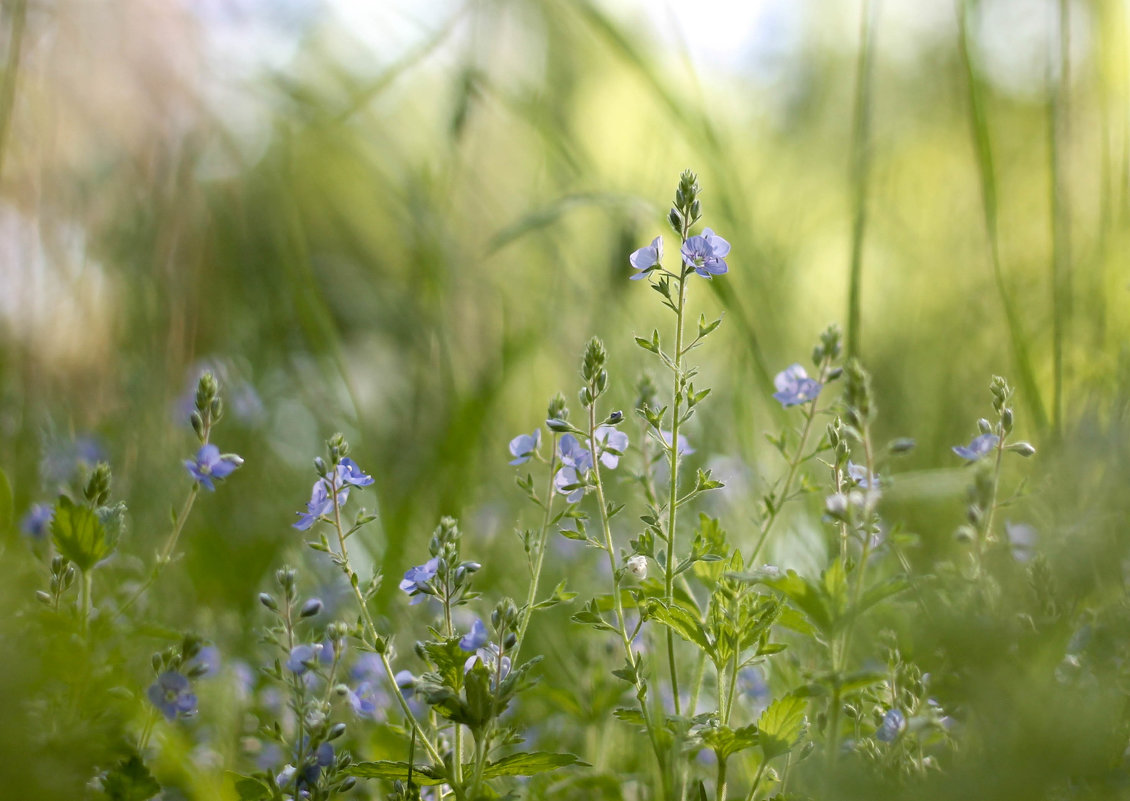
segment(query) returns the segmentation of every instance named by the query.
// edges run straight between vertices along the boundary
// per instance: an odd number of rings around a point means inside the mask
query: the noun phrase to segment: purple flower
[[[290,652],[289,658],[286,663],[286,668],[297,675],[304,675],[318,660],[322,645],[304,645],[295,646]]]
[[[518,465],[527,462],[536,450],[540,441],[540,428],[534,431],[532,435],[521,434],[510,441],[509,446],[509,450],[514,459],[509,462],[510,465]]]
[[[199,483],[210,491],[216,490],[212,479],[223,480],[243,464],[243,459],[235,454],[221,454],[217,446],[210,443],[201,447],[196,456],[195,461],[187,460],[183,463],[191,476]]]
[[[394,679],[395,684],[399,688],[406,699],[412,697],[417,679],[409,670],[401,670],[395,674]]]
[[[431,595],[428,585],[437,573],[439,565],[439,557],[433,557],[424,564],[410,568],[404,575],[403,580],[399,583],[399,588],[414,598],[412,604],[418,603],[426,595]]]
[[[201,648],[197,654],[187,665],[197,677],[214,676],[219,672],[221,661],[220,653],[219,649],[212,645],[208,645]]]
[[[307,505],[307,511],[303,513],[299,512],[299,520],[293,524],[294,529],[307,530],[321,517],[330,514],[333,509],[333,502],[326,488],[326,482],[322,479],[318,479],[313,486],[310,500]],[[338,498],[339,504],[343,502],[346,496],[344,491]]]
[[[876,738],[883,742],[893,742],[902,732],[906,727],[906,722],[905,717],[901,711],[897,709],[890,709],[885,713],[880,726],[876,733]]]
[[[689,267],[693,267],[700,276],[708,279],[715,275],[724,274],[729,270],[723,258],[729,254],[731,246],[727,241],[716,235],[711,229],[707,228],[702,235],[693,236],[687,239],[681,250],[684,264]]]
[[[572,434],[564,434],[559,441],[559,455],[563,467],[558,470],[554,478],[554,485],[559,493],[565,495],[568,502],[573,503],[579,502],[584,494],[584,486],[581,486],[583,473],[593,468],[592,456],[588,450],[584,449]]]
[[[773,398],[780,402],[783,407],[805,404],[816,399],[822,388],[822,384],[814,379],[809,378],[803,367],[799,364],[794,364],[775,376],[774,383],[777,392],[773,394]]]
[[[557,471],[554,477],[554,485],[557,492],[566,496],[567,503],[577,503],[582,499],[585,489],[581,477],[576,469],[572,467],[563,467]]]
[[[355,690],[350,690],[348,694],[348,700],[357,715],[375,720],[380,717],[380,713],[388,703],[387,696],[375,682],[366,680],[360,683]]]
[[[511,661],[509,657],[504,655],[499,658],[500,652],[498,645],[494,643],[488,643],[483,647],[477,649],[475,653],[466,660],[464,668],[465,673],[470,671],[477,662],[482,663],[492,675],[491,683],[494,687],[494,674],[497,667],[500,671],[499,678],[504,678],[509,674],[511,667]]]
[[[600,462],[609,469],[615,469],[618,465],[619,459],[627,449],[629,444],[628,435],[612,426],[602,425],[595,430],[594,435],[598,448]]]
[[[952,450],[962,458],[970,462],[974,462],[979,460],[990,452],[997,446],[999,439],[997,435],[990,433],[979,435],[973,439],[968,447],[962,446],[954,446]]]
[[[650,246],[638,249],[630,255],[629,261],[633,269],[640,271],[638,274],[631,276],[631,280],[639,280],[648,275],[652,268],[658,266],[663,256],[663,242],[661,236],[655,238]]]
[[[867,476],[867,470],[865,465],[859,465],[849,460],[847,464],[847,472],[850,478],[855,484],[864,489],[868,489],[877,488],[879,484],[879,478],[878,474],[873,474],[869,479]]]
[[[678,455],[683,456],[689,455],[695,453],[695,449],[690,446],[688,440],[683,434],[678,435]],[[665,446],[671,448],[671,436],[672,432],[665,430],[660,430],[660,436]]]
[[[27,534],[37,539],[44,537],[53,518],[54,507],[46,504],[34,504],[20,521],[20,529]]]
[[[469,652],[473,652],[483,647],[489,639],[489,636],[485,626],[480,619],[476,619],[473,624],[470,632],[461,639],[458,646],[464,651]]]
[[[156,682],[149,687],[147,693],[149,699],[162,713],[167,719],[171,721],[179,717],[189,716],[196,711],[197,701],[195,694],[191,692],[191,686],[189,680],[183,675],[174,671],[165,671],[158,676]]]
[[[343,458],[339,463],[336,470],[337,484],[338,487],[345,487],[346,484],[361,487],[371,486],[374,482],[374,478],[366,474],[349,458]]]

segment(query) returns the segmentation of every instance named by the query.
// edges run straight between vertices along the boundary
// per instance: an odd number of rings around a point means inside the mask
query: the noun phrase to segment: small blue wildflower
[[[654,238],[650,246],[638,249],[630,255],[629,261],[633,269],[640,271],[631,277],[631,280],[639,280],[648,275],[652,268],[659,265],[663,255],[663,241],[661,236]]]
[[[476,619],[473,624],[470,632],[462,638],[459,643],[459,647],[466,652],[473,652],[483,647],[489,639],[489,635],[485,626],[480,619]]]
[[[554,485],[557,492],[565,496],[568,503],[578,503],[584,496],[585,488],[582,483],[582,478],[574,467],[563,467],[557,471],[554,477]]]
[[[394,679],[395,684],[399,688],[406,699],[410,698],[414,695],[414,691],[417,678],[409,670],[401,670],[395,674]]]
[[[44,537],[53,518],[54,507],[44,504],[34,504],[20,521],[20,529],[25,533],[36,539],[40,539]]]
[[[433,557],[424,564],[410,568],[404,575],[403,580],[399,583],[399,588],[413,597],[412,604],[418,603],[426,595],[431,595],[427,586],[437,573],[439,565],[439,557]]]
[[[849,460],[847,464],[847,472],[850,478],[855,484],[864,489],[868,489],[877,488],[880,482],[880,478],[878,474],[873,474],[869,479],[867,476],[867,470],[865,465],[859,465]]]
[[[378,682],[385,673],[381,659],[377,654],[370,652],[364,652],[357,658],[350,671],[351,678],[361,681]]]
[[[564,434],[559,441],[559,452],[561,463],[565,466],[575,468],[579,473],[592,469],[593,463],[592,456],[588,450],[584,449],[572,434]]]
[[[534,431],[532,435],[521,434],[510,441],[509,446],[509,450],[514,459],[509,462],[510,465],[518,465],[527,462],[536,450],[540,441],[540,428]]]
[[[612,426],[602,425],[595,430],[594,435],[599,451],[599,459],[604,466],[610,469],[615,469],[618,465],[619,459],[627,449],[629,445],[628,435]]]
[[[354,689],[349,691],[348,700],[354,711],[358,716],[376,720],[380,718],[380,713],[388,703],[387,697],[377,683],[367,680],[362,682]]]
[[[695,453],[695,449],[690,446],[688,440],[684,435],[680,434],[677,441],[678,445],[677,449],[678,455],[683,456],[689,455]],[[665,430],[660,430],[660,436],[665,446],[671,448],[671,438],[672,432]]]
[[[774,385],[777,390],[772,397],[780,402],[783,407],[805,404],[816,399],[822,388],[822,384],[814,379],[809,378],[804,368],[799,364],[794,364],[775,376]]]
[[[335,753],[332,744],[328,742],[323,742],[318,746],[313,755],[314,762],[306,764],[297,783],[297,787],[316,785],[323,769],[333,764],[335,759]]]
[[[149,687],[147,693],[149,699],[162,713],[169,721],[194,714],[197,706],[197,699],[195,694],[191,692],[191,686],[188,678],[176,671],[167,671],[160,674],[154,684]]]
[[[977,461],[992,451],[997,445],[999,441],[999,436],[991,433],[979,435],[973,439],[968,447],[962,446],[953,446],[952,451],[969,462],[973,462]]]
[[[374,479],[370,476],[366,474],[349,458],[343,458],[339,463],[336,470],[337,486],[342,487],[347,484],[359,487],[366,487],[374,484]]]
[[[198,677],[213,676],[219,672],[221,661],[220,652],[218,648],[211,645],[202,647],[195,657],[188,663],[192,670]]]
[[[1010,521],[1005,521],[1005,528],[1014,559],[1020,562],[1027,562],[1031,560],[1036,552],[1038,533],[1036,529],[1030,525],[1023,523],[1014,524]]]
[[[319,653],[322,649],[321,645],[310,645],[304,644],[292,647],[286,664],[286,668],[297,675],[303,675],[319,660]]]
[[[509,657],[504,655],[499,658],[500,650],[496,643],[488,643],[483,647],[477,649],[475,653],[466,660],[464,670],[468,673],[478,661],[485,666],[492,676],[491,682],[492,688],[495,683],[494,675],[497,668],[500,674],[498,678],[503,679],[509,674],[511,667],[511,661]]]
[[[901,711],[897,709],[890,709],[885,713],[880,726],[876,733],[876,738],[883,742],[893,742],[902,732],[906,727],[906,721],[905,717]]]
[[[684,264],[689,267],[693,267],[700,276],[708,279],[715,275],[725,274],[729,269],[723,258],[729,254],[731,247],[727,241],[716,235],[711,229],[707,228],[702,235],[690,236],[683,245],[681,252]]]
[[[235,454],[221,454],[217,446],[209,443],[202,446],[197,453],[195,460],[187,460],[183,463],[191,476],[199,483],[210,491],[216,490],[212,479],[221,480],[228,476],[243,464],[243,459]]]

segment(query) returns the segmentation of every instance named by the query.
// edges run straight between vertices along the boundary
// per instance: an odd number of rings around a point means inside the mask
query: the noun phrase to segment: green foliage
[[[110,523],[110,527],[104,524],[99,513],[85,506],[76,505],[67,496],[60,496],[56,503],[51,527],[53,542],[63,556],[72,562],[82,571],[87,572],[114,551],[122,510],[116,509],[107,513],[107,519]]]

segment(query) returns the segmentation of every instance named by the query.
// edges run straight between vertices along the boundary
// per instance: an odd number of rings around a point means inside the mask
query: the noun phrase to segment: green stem
[[[173,551],[178,541],[198,493],[200,485],[193,483],[185,502],[164,545],[158,555],[150,574],[145,581],[118,609],[113,618],[115,621],[130,608],[156,581],[164,567],[169,563]]]
[[[511,650],[511,663],[517,667],[517,657],[523,642],[536,600],[544,559],[553,500],[555,496],[554,487],[554,477],[556,462],[557,436],[554,435],[551,444],[551,452],[542,524],[537,540],[535,562],[533,566],[526,602],[521,615],[516,633],[517,637],[515,645]]]
[[[758,769],[748,795],[747,797],[747,801],[751,801],[755,798],[756,792],[759,786],[768,763],[768,760],[763,759]]]
[[[717,801],[725,801],[726,797],[727,783],[727,768],[728,758],[721,755],[716,752],[717,762],[717,776],[716,797]]]
[[[93,576],[92,569],[82,571],[81,597],[82,609],[82,628],[85,635],[89,632],[89,623],[93,607],[92,595],[93,591]]]
[[[597,427],[595,401],[596,394],[594,390],[593,401],[588,408],[589,418],[588,436],[590,451],[594,456],[592,469],[597,497],[604,541],[604,547],[614,579],[612,596],[617,625],[627,661],[632,665],[637,665],[636,657],[632,650],[631,638],[627,632],[624,614],[614,548],[600,468],[595,431]],[[637,692],[637,698],[653,750],[659,766],[664,799],[669,797],[670,781],[668,774],[668,766],[657,738],[651,714],[643,695],[646,686],[638,674],[634,682]]]
[[[860,356],[861,327],[862,254],[867,212],[867,190],[870,155],[871,99],[871,67],[873,59],[873,5],[871,0],[863,0],[861,5],[860,38],[857,66],[853,132],[851,177],[854,199],[854,217],[852,226],[847,337],[847,357]]]
[[[678,302],[676,306],[676,342],[674,350],[672,404],[672,424],[669,448],[669,459],[670,463],[667,532],[667,548],[664,567],[665,600],[668,605],[673,604],[673,584],[676,555],[676,528],[678,501],[678,470],[679,452],[678,441],[682,395],[683,324],[686,299],[687,271],[683,268],[679,283]],[[675,714],[680,715],[680,700],[674,648],[674,634],[668,626],[666,633],[668,663]],[[684,232],[683,241],[687,240]]]

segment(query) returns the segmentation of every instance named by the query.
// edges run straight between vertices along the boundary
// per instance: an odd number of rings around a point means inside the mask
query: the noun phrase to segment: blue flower
[[[222,480],[243,464],[243,459],[235,454],[221,454],[217,446],[210,443],[202,446],[198,452],[195,461],[187,460],[183,463],[191,476],[199,483],[210,491],[216,490],[212,479]]]
[[[655,238],[650,246],[638,249],[630,255],[629,260],[632,268],[640,272],[632,276],[630,280],[639,280],[648,275],[652,268],[658,266],[663,256],[663,242],[661,236]]]
[[[310,500],[307,505],[307,511],[303,513],[299,512],[299,520],[293,524],[294,529],[307,530],[322,516],[330,514],[333,509],[333,501],[327,490],[325,481],[319,478],[313,486]],[[345,493],[339,494],[339,504],[344,501]]]
[[[554,478],[554,484],[558,492],[565,495],[568,502],[573,503],[579,502],[585,493],[582,485],[582,475],[593,467],[592,455],[588,450],[584,449],[572,434],[564,434],[559,441],[559,455],[563,467],[558,470]]]
[[[554,486],[559,494],[565,495],[568,503],[578,503],[583,497],[585,490],[581,477],[576,469],[572,467],[563,467],[557,471],[554,477]]]
[[[377,684],[371,681],[362,681],[355,690],[350,690],[348,694],[348,700],[357,715],[375,720],[379,719],[380,713],[388,703],[387,697]]]
[[[339,463],[336,470],[337,484],[338,487],[343,487],[347,484],[360,487],[370,486],[374,483],[374,479],[370,476],[366,474],[349,458],[343,458]]]
[[[809,378],[803,367],[799,364],[794,364],[775,376],[774,383],[777,392],[773,394],[773,398],[780,402],[783,407],[805,404],[816,399],[822,388],[822,384],[814,379]]]
[[[905,717],[901,711],[897,709],[890,709],[885,713],[881,724],[876,733],[876,738],[883,742],[893,742],[902,732],[906,727],[906,721]]]
[[[395,684],[399,688],[406,699],[412,697],[417,679],[409,670],[401,670],[395,674],[394,679]]]
[[[29,510],[25,516],[21,519],[20,528],[23,532],[37,539],[44,537],[53,518],[54,507],[46,504],[35,504]]]
[[[464,666],[465,673],[470,671],[477,662],[483,664],[492,676],[491,683],[493,689],[495,682],[494,674],[497,667],[500,673],[498,678],[503,679],[509,674],[511,667],[511,661],[509,657],[504,655],[499,658],[500,652],[498,645],[492,642],[476,650],[474,654],[467,659]]]
[[[167,671],[159,675],[155,683],[148,688],[147,694],[149,699],[162,713],[167,719],[171,721],[177,718],[191,715],[196,712],[197,702],[196,695],[191,692],[191,686],[189,680],[179,672]]]
[[[700,276],[708,279],[715,275],[724,274],[729,270],[723,258],[729,254],[731,247],[727,241],[716,235],[711,229],[707,228],[702,235],[690,236],[683,245],[681,252],[684,264],[689,267],[693,267]]]
[[[688,440],[683,434],[678,435],[678,455],[683,456],[689,455],[695,453],[695,449],[690,446]],[[660,436],[665,446],[671,448],[671,432],[666,430],[660,430]]]
[[[536,450],[540,441],[540,428],[534,431],[532,435],[521,434],[510,441],[509,448],[511,455],[515,457],[509,464],[512,465],[518,465],[527,462]]]
[[[618,465],[619,459],[627,449],[629,444],[628,435],[612,426],[602,425],[595,430],[594,435],[599,451],[599,459],[604,466],[610,469],[615,469]]]
[[[970,462],[977,461],[992,451],[998,445],[999,439],[997,435],[989,433],[979,435],[973,439],[968,447],[962,446],[954,446],[952,450],[962,458]]]
[[[476,619],[472,625],[471,632],[464,636],[459,642],[459,646],[463,651],[470,652],[476,651],[484,646],[489,641],[489,636],[485,626],[480,619]]]
[[[404,575],[403,579],[398,586],[403,591],[414,597],[412,604],[418,603],[426,595],[432,594],[428,586],[437,573],[439,565],[439,557],[433,557],[424,564],[410,568]]]
[[[318,661],[321,645],[308,645],[302,644],[291,649],[289,657],[286,663],[286,668],[297,675],[303,675]]]
[[[867,476],[867,470],[865,465],[858,465],[849,460],[847,464],[847,472],[850,478],[855,484],[864,489],[870,489],[878,487],[879,483],[879,474],[873,474],[869,479]]]

